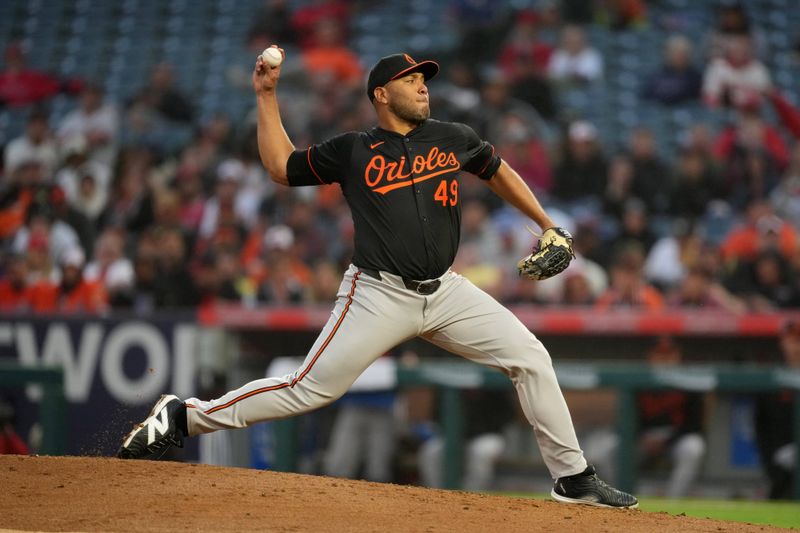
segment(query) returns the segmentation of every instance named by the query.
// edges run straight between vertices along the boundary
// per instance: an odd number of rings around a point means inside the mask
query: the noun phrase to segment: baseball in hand
[[[262,52],[261,57],[264,62],[271,67],[275,67],[279,66],[282,62],[283,58],[282,54],[278,48],[273,47],[269,47]]]

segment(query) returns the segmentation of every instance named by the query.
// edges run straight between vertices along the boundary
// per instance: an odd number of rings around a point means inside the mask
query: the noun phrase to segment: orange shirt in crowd
[[[101,312],[107,308],[107,294],[101,282],[95,281],[82,280],[74,289],[65,293],[60,286],[50,285],[39,285],[32,296],[31,306],[34,311],[43,313],[52,312],[95,313]]]
[[[357,56],[346,48],[342,47],[315,47],[303,53],[303,60],[305,65],[308,70],[315,74],[321,74],[328,73],[332,74],[335,80],[340,83],[355,85],[360,83],[362,78],[362,69]]]
[[[6,311],[21,310],[29,308],[30,304],[30,291],[28,285],[18,289],[12,285],[9,280],[4,279],[0,281],[0,310]]]
[[[759,244],[764,238],[757,228],[752,226],[747,226],[731,232],[723,242],[720,247],[722,255],[725,260],[753,260],[759,253]],[[793,257],[798,246],[798,234],[790,224],[783,223],[778,231],[777,240],[780,253],[787,258]]]

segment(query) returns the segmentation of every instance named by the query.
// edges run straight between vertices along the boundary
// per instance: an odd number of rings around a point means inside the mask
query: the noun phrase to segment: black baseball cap
[[[399,78],[414,72],[418,72],[422,73],[426,81],[434,77],[439,71],[439,66],[436,62],[429,60],[417,62],[410,55],[403,53],[383,57],[378,61],[369,73],[367,88],[368,96],[370,101],[374,101],[374,89],[385,85],[391,81]]]

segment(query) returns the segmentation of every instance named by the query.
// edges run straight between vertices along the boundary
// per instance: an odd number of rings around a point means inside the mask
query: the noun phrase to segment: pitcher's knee
[[[298,400],[304,405],[307,410],[313,410],[324,407],[332,403],[341,397],[345,393],[347,389],[341,390],[323,391],[314,389],[307,386],[299,386],[299,384],[294,387]]]

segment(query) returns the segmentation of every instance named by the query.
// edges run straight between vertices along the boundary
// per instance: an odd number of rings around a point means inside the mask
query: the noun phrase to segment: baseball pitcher
[[[269,66],[262,55],[257,58],[252,76],[258,110],[258,143],[261,160],[274,181],[287,187],[338,185],[353,213],[355,250],[350,267],[344,275],[331,316],[300,368],[290,375],[257,380],[211,401],[165,395],[156,403],[147,419],[128,434],[117,455],[122,458],[159,458],[170,445],[182,445],[182,438],[306,413],[336,401],[374,360],[401,342],[418,336],[464,358],[497,368],[509,376],[516,389],[523,410],[534,431],[546,466],[555,481],[551,496],[558,501],[610,507],[636,508],[638,499],[605,484],[585,460],[546,348],[510,311],[450,268],[459,245],[461,208],[460,181],[472,174],[534,221],[544,231],[537,250],[517,264],[521,275],[541,280],[564,270],[572,258],[571,237],[566,230],[556,227],[525,182],[467,125],[431,120],[427,82],[439,72],[437,62],[417,61],[403,53],[381,58],[368,74],[367,95],[376,110],[377,126],[366,131],[345,133],[303,150],[296,149],[282,126],[277,97],[281,66]]]

